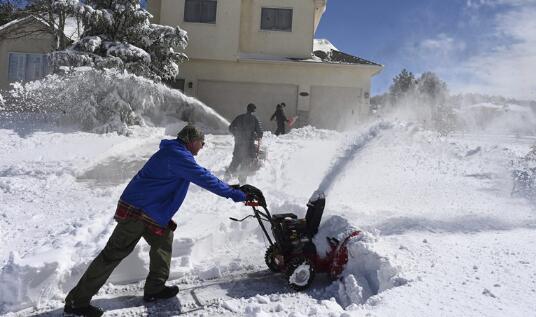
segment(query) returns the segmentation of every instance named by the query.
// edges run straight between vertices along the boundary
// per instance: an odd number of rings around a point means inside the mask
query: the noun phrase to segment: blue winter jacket
[[[147,162],[127,186],[121,196],[121,200],[140,209],[162,227],[166,227],[173,216],[178,210],[185,198],[190,182],[191,182],[220,196],[232,199],[237,202],[246,200],[246,195],[241,191],[233,188],[221,181],[207,170],[197,164],[192,154],[180,140],[161,140],[160,148]]]

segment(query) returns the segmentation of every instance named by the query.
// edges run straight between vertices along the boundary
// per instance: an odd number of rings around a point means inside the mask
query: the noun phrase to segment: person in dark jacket
[[[269,120],[273,121],[274,117],[276,119],[277,127],[275,134],[277,136],[281,134],[285,134],[286,132],[285,127],[285,123],[289,122],[288,121],[283,108],[286,106],[285,103],[280,103],[282,104],[277,104],[276,109],[274,113]]]
[[[227,170],[226,174],[232,174],[236,173],[239,166],[243,169],[249,169],[257,156],[258,149],[254,141],[258,141],[262,138],[263,132],[260,122],[254,114],[256,107],[253,103],[247,104],[246,112],[237,116],[231,123],[229,127],[229,130],[234,137],[234,141],[235,141],[232,160]]]
[[[241,202],[248,199],[246,193],[221,181],[207,170],[198,165],[194,158],[204,146],[204,135],[199,129],[191,125],[187,125],[178,134],[177,139],[161,141],[159,149],[133,178],[122,193],[116,211],[115,218],[117,224],[105,247],[90,265],[78,283],[68,294],[65,300],[64,313],[85,316],[100,316],[104,313],[100,308],[90,305],[91,299],[103,285],[117,265],[131,252],[142,237],[150,244],[150,265],[144,288],[144,301],[150,301],[174,297],[178,292],[178,287],[164,285],[169,276],[172,251],[173,233],[177,225],[171,220],[185,199],[190,183],[193,183],[220,196],[231,199],[235,202]]]

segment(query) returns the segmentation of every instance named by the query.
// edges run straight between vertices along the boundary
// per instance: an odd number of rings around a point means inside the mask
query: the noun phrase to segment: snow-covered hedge
[[[212,109],[194,98],[186,96],[179,91],[138,76],[113,70],[100,71],[90,68],[78,68],[64,73],[51,75],[42,80],[30,82],[24,84],[16,83],[10,91],[4,94],[6,101],[0,116],[9,116],[15,113],[36,112],[44,114],[60,123],[79,124],[82,130],[99,133],[116,132],[123,134],[129,134],[129,126],[136,125],[162,126],[179,121],[191,122],[204,128],[210,132],[222,132],[227,131],[228,121],[218,114]]]

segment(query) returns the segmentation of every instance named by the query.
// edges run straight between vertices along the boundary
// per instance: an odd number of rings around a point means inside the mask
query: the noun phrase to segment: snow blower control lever
[[[319,225],[323,214],[325,203],[325,197],[323,193],[312,197],[307,205],[307,210],[305,218],[300,218],[294,213],[271,214],[267,208],[265,198],[260,190],[250,185],[246,185],[239,187],[234,187],[243,190],[251,199],[246,200],[246,205],[252,207],[253,213],[241,219],[231,218],[231,220],[241,222],[249,218],[256,218],[270,245],[265,253],[265,263],[272,272],[284,274],[290,287],[296,290],[303,290],[310,286],[316,273],[323,272],[328,273],[332,279],[338,278],[342,272],[348,260],[348,250],[346,245],[351,238],[361,235],[359,231],[353,232],[341,241],[331,237],[326,237],[331,248],[324,254],[318,254],[313,238],[318,232]],[[270,223],[270,234],[264,223]]]

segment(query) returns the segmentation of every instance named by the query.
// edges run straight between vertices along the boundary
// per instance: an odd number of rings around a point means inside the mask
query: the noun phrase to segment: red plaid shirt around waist
[[[165,229],[158,224],[151,218],[144,213],[143,210],[126,203],[120,200],[117,207],[114,217],[115,220],[119,220],[134,219],[141,220],[149,231],[154,234],[158,236],[163,236],[167,228],[174,232],[178,225],[171,219]]]

